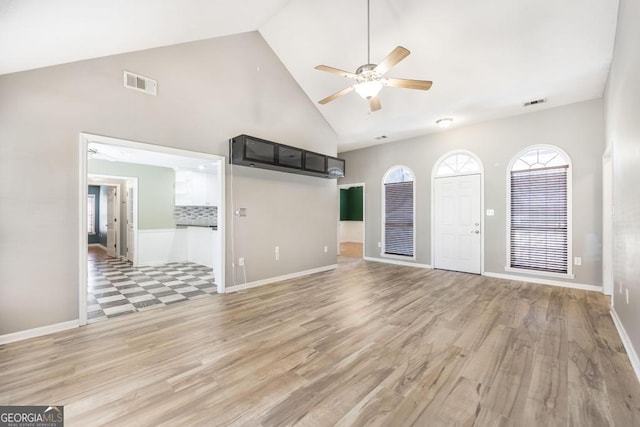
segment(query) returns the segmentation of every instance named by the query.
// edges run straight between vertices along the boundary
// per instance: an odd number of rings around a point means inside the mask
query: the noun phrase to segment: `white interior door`
[[[435,178],[434,191],[435,214],[434,219],[434,268],[479,274],[481,270],[481,184],[480,174]]]
[[[107,255],[111,257],[117,256],[117,227],[118,229],[117,216],[118,207],[117,200],[117,187],[108,187],[107,198]]]
[[[126,208],[127,213],[126,224],[126,242],[127,246],[126,251],[126,256],[129,261],[134,262],[135,245],[135,241],[134,234],[135,236],[134,210],[135,196],[133,183],[131,181],[127,181]]]

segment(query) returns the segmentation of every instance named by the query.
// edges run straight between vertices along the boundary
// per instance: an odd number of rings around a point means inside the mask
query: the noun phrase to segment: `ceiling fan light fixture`
[[[383,84],[381,80],[369,80],[371,81],[366,81],[354,84],[353,87],[356,92],[364,99],[369,99],[376,96],[382,90]]]
[[[439,127],[444,129],[449,127],[453,121],[453,119],[451,118],[444,118],[436,121],[436,123]]]

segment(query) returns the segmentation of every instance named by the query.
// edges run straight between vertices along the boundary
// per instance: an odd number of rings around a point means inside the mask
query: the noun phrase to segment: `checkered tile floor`
[[[211,268],[188,262],[170,263],[157,266],[138,267],[134,268],[129,261],[112,258],[90,261],[88,268],[88,322],[94,322],[129,313],[150,309],[215,293],[214,275]]]

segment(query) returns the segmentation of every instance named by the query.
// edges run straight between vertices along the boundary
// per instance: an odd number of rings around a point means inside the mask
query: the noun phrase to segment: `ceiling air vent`
[[[541,104],[546,102],[546,99],[544,98],[540,98],[542,99],[538,99],[526,102],[522,105],[525,107],[534,105]]]
[[[157,82],[152,79],[126,71],[124,71],[124,75],[123,80],[125,87],[142,92],[153,95],[157,95]]]

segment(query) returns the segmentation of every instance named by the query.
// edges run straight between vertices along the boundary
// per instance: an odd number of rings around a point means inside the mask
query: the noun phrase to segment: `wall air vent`
[[[524,103],[523,106],[526,107],[534,105],[541,104],[546,102],[546,99],[544,98],[540,98],[542,99],[538,99],[530,101]]]
[[[124,87],[142,92],[153,95],[157,95],[157,82],[154,80],[128,71],[124,71],[123,76]]]

